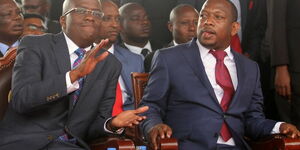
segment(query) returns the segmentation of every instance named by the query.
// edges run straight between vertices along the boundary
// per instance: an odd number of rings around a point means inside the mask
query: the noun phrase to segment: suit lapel
[[[68,49],[65,38],[62,32],[60,33],[55,35],[54,38],[53,49],[56,59],[58,65],[61,73],[65,73],[69,71],[70,71],[71,67],[70,61],[70,57],[69,54]]]
[[[238,82],[237,88],[230,104],[230,105],[232,104],[237,100],[239,99],[239,97],[240,93],[243,91],[243,87],[245,86],[246,77],[245,79],[246,75],[247,77],[245,65],[243,60],[240,58],[242,57],[238,55],[240,54],[238,54],[233,50],[230,51],[232,52],[234,56],[234,60],[236,65],[237,74]],[[229,105],[229,110],[230,108],[230,107]]]
[[[117,48],[119,47],[116,45],[114,47],[114,54],[119,61],[121,62],[122,66],[121,76],[123,80],[125,85],[126,91],[128,90],[128,94],[132,93],[130,86],[131,88],[131,81],[128,79],[132,78],[130,76],[130,72],[128,72],[128,61],[125,55],[125,53],[121,53],[123,52]]]
[[[206,89],[208,89],[209,93],[219,107],[221,108],[215,94],[213,89],[206,74],[204,66],[202,62],[200,54],[199,49],[196,43],[197,38],[194,38],[189,44],[187,49],[182,51],[183,56],[185,57],[188,63],[191,67],[194,72],[200,81],[205,85]]]
[[[95,80],[96,82],[97,78],[98,75],[105,63],[105,60],[101,61],[103,62],[98,63],[93,72],[86,76],[84,80],[82,89],[81,90],[80,95],[79,97],[76,105],[79,105],[80,107],[80,103],[82,103],[86,100],[86,96],[91,87],[93,86]],[[76,107],[73,107],[73,103],[74,102],[70,101],[70,106],[71,104],[70,108],[72,108],[76,109]],[[99,55],[104,52],[103,48],[101,51],[100,49]]]

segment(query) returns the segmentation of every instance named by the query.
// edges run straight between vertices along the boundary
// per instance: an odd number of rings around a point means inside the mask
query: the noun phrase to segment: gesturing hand
[[[294,125],[286,123],[283,123],[281,124],[279,130],[280,128],[280,133],[284,134],[289,137],[292,138],[298,138],[300,137],[300,133],[296,127]]]
[[[70,71],[70,78],[72,83],[80,78],[85,76],[91,73],[95,68],[97,64],[98,63],[105,59],[109,54],[107,51],[104,52],[98,56],[97,57],[98,52],[110,41],[107,39],[106,40],[102,40],[95,48],[87,52],[85,56],[79,65],[74,69]]]
[[[160,139],[164,139],[165,137],[170,138],[172,134],[172,130],[168,125],[164,124],[157,124],[157,125],[153,127],[149,133],[149,135],[150,141],[154,149],[155,150],[159,149],[158,148],[158,142]]]
[[[138,125],[142,120],[146,119],[146,116],[139,116],[139,114],[140,114],[147,111],[149,108],[148,106],[144,106],[134,110],[130,110],[124,111],[116,116],[116,117],[112,119],[111,124],[112,127],[116,128],[129,127],[133,127],[134,125]]]

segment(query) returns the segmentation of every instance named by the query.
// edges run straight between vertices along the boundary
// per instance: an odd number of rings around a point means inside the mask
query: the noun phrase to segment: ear
[[[238,33],[238,32],[240,28],[240,24],[237,22],[233,22],[232,25],[231,36],[233,36]]]
[[[66,16],[61,16],[59,21],[62,28],[62,29],[66,29]]]
[[[167,24],[168,29],[172,34],[173,30],[173,24],[169,21]]]

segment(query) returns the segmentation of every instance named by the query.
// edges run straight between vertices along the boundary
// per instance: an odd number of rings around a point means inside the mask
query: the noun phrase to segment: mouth
[[[113,36],[118,36],[119,33],[116,31],[110,31],[109,34]]]
[[[149,27],[145,27],[141,30],[145,33],[149,33],[150,32],[150,28]]]
[[[210,38],[216,34],[216,32],[214,30],[210,29],[204,29],[202,30],[201,31],[201,35],[205,38]]]
[[[15,25],[11,28],[15,31],[23,31],[23,27],[24,29],[23,24],[17,24]]]

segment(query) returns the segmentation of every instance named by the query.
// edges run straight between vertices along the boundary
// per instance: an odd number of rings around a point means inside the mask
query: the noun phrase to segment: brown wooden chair
[[[116,148],[118,150],[135,150],[135,146],[132,140],[128,139],[122,138],[118,136],[119,137],[112,137],[104,138],[96,140],[89,144],[91,149],[92,150],[106,150],[108,148]]]
[[[12,71],[16,56],[16,48],[12,48],[2,57],[0,57],[0,120],[2,120],[6,110],[8,104],[8,100],[9,94],[11,87]]]
[[[144,73],[132,72],[131,75],[133,90],[134,97],[135,103],[135,108],[137,108],[141,100],[143,95],[144,89],[146,86],[148,81],[149,75],[148,73]],[[159,149],[162,150],[178,150],[178,143],[176,139],[172,138],[167,138],[165,139],[161,139],[159,145]],[[134,132],[134,137],[131,136],[130,138],[132,138],[135,143],[135,145],[147,145],[148,148],[146,149],[150,150],[149,149],[151,150],[151,146],[146,143],[139,129],[136,127]]]
[[[276,134],[266,138],[255,141],[251,140],[248,138],[246,138],[250,146],[253,150],[300,150],[300,139],[292,139],[280,134]],[[141,73],[133,72],[131,75],[132,79],[134,95],[135,99],[135,106],[137,107],[141,100],[143,95],[144,89],[146,87],[149,75],[148,73]],[[171,140],[170,143],[166,144],[167,145],[172,145],[171,149],[166,148],[166,149],[171,150],[172,150],[172,148],[176,149],[178,146],[176,139],[168,139],[166,140]],[[164,149],[165,147],[164,143],[161,143],[161,149]],[[140,130],[136,129],[136,133],[140,132],[138,131]],[[138,135],[136,135],[136,137],[141,137]]]

